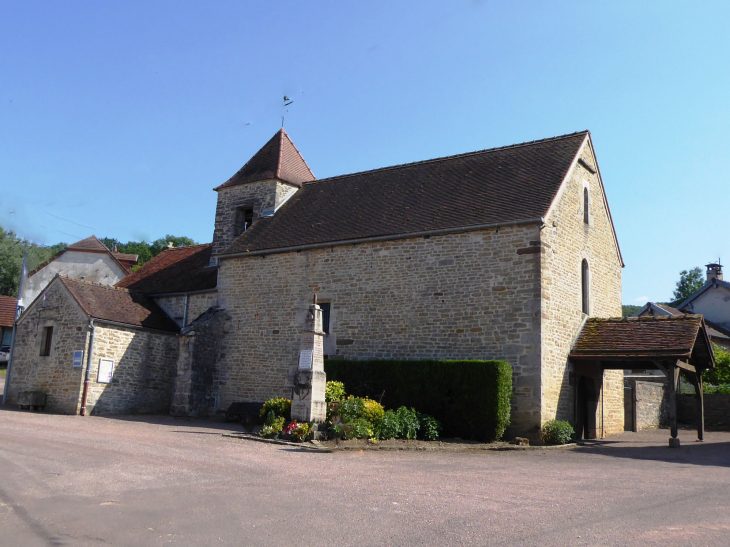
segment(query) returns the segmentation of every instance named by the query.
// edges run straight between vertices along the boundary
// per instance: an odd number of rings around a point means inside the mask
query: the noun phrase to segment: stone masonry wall
[[[218,190],[218,194],[212,252],[213,256],[219,255],[234,241],[233,229],[235,209],[244,206],[253,206],[254,222],[259,218],[265,208],[278,206],[286,197],[297,191],[297,187],[275,180],[270,180],[239,185]]]
[[[181,327],[189,325],[209,308],[217,306],[218,298],[217,291],[195,294],[188,295],[187,325],[183,325],[185,299],[185,295],[156,297],[154,300],[163,311]]]
[[[220,362],[226,351],[227,336],[230,332],[230,324],[231,316],[224,310],[211,308],[199,318],[187,329],[182,332],[179,338],[179,354],[173,401],[170,411],[173,416],[207,416],[213,414],[219,405],[221,385]]]
[[[87,414],[109,414],[168,413],[172,400],[178,350],[177,334],[166,334],[97,323],[95,329],[95,337],[91,371],[91,380],[87,401]],[[114,369],[112,383],[97,383],[99,362],[103,358],[114,360]]]
[[[46,411],[65,414],[76,414],[79,408],[80,392],[83,381],[82,374],[85,364],[81,367],[73,367],[73,352],[79,350],[83,350],[85,360],[88,338],[88,319],[62,285],[56,280],[46,291],[45,308],[40,300],[36,301],[22,316],[17,329],[8,396],[8,403],[17,404],[18,394],[25,391],[41,391],[47,394],[47,402]],[[49,356],[39,356],[43,327],[53,326],[52,346]]]
[[[703,397],[704,403],[704,411],[705,425],[708,429],[715,430],[730,430],[730,395],[722,394],[709,394],[705,393]],[[677,416],[680,423],[696,425],[697,407],[696,396],[693,394],[682,394],[677,396]]]
[[[668,423],[668,398],[666,392],[667,383],[635,381],[634,384],[636,404],[636,423],[638,431],[651,428],[657,428]]]
[[[289,367],[295,366],[306,311],[315,291],[322,302],[331,302],[332,318],[329,337],[340,357],[348,359],[505,359],[514,366],[513,422],[519,431],[539,426],[541,419],[540,388],[540,254],[530,250],[540,243],[539,226],[535,225],[422,238],[381,242],[254,257],[244,257],[222,260],[218,286],[220,303],[231,315],[231,335],[221,362],[221,409],[235,401],[262,401],[274,395],[289,396],[291,391],[283,386]]]
[[[581,264],[583,259],[587,260],[590,273],[590,317],[621,317],[621,265],[602,191],[591,147],[586,142],[580,157],[592,170],[577,163],[546,221],[546,225],[541,232],[542,253],[542,354],[543,366],[542,389],[542,422],[555,418],[573,422],[575,417],[575,391],[569,384],[569,369],[567,357],[586,317],[582,312],[581,289]],[[603,423],[606,435],[624,431],[623,371],[604,371],[603,404],[598,405],[597,425]],[[583,218],[583,188],[585,183],[589,189],[589,224],[585,224]],[[602,407],[606,415],[600,416]]]

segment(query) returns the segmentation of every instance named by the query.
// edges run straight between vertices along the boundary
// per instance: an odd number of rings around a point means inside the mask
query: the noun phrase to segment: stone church
[[[588,317],[620,317],[622,258],[589,131],[531,142],[322,179],[317,179],[283,128],[226,182],[215,188],[218,197],[212,244],[166,250],[115,286],[117,305],[129,312],[104,323],[126,333],[143,334],[151,353],[124,350],[134,336],[121,336],[116,350],[117,367],[127,362],[128,376],[99,387],[90,381],[95,400],[104,400],[103,389],[119,388],[127,403],[118,405],[110,395],[96,412],[140,412],[151,404],[149,393],[136,404],[132,389],[121,390],[124,381],[143,387],[146,362],[153,354],[155,375],[170,384],[159,389],[161,400],[177,414],[204,415],[219,411],[235,401],[262,401],[274,395],[289,396],[288,379],[297,362],[302,325],[314,292],[324,311],[325,355],[341,359],[504,359],[514,365],[513,433],[534,433],[549,418],[576,420],[576,372],[568,356]],[[623,380],[621,370],[596,371],[594,380],[602,404],[596,406],[599,435],[623,431]],[[46,366],[35,357],[15,363],[14,378],[26,378],[22,384],[11,379],[10,394],[32,388],[53,392],[57,387],[28,371]],[[92,305],[80,306],[78,325],[68,321],[64,326],[87,337],[76,344],[87,354],[102,350],[90,348],[88,320],[94,318]],[[62,280],[55,288],[71,302],[74,293],[82,282]],[[84,379],[81,367],[67,387],[77,385],[75,413],[80,409]],[[40,296],[20,318],[32,334]],[[71,356],[64,352],[57,366],[71,368]],[[169,344],[170,332],[179,338],[174,350]],[[163,346],[169,358],[158,356]]]

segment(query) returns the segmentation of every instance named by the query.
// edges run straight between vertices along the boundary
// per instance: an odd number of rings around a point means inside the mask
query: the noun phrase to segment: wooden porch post
[[[698,369],[696,373],[696,381],[695,385],[697,408],[697,418],[698,438],[699,442],[704,440],[704,415],[703,392],[702,370]]]
[[[680,445],[678,437],[677,416],[677,387],[679,376],[679,368],[674,364],[667,367],[669,386],[669,405],[670,423],[671,437],[669,440],[669,448],[679,448]]]

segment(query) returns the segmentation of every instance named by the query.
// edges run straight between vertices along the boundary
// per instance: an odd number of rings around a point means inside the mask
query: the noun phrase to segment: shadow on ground
[[[690,465],[730,467],[730,434],[717,434],[703,442],[685,436],[680,438],[682,445],[678,448],[668,448],[669,433],[661,430],[654,434],[647,440],[646,435],[636,434],[640,438],[632,438],[630,433],[622,435],[617,439],[586,441],[574,449],[574,453],[640,460],[657,461]]]

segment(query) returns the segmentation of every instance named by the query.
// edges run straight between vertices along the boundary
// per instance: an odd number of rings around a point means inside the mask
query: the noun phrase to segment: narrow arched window
[[[589,194],[588,187],[584,187],[583,196],[583,205],[584,223],[589,225]]]
[[[581,276],[582,298],[582,312],[585,314],[589,314],[589,307],[590,302],[589,291],[590,287],[589,270],[588,262],[584,259],[581,266]]]

